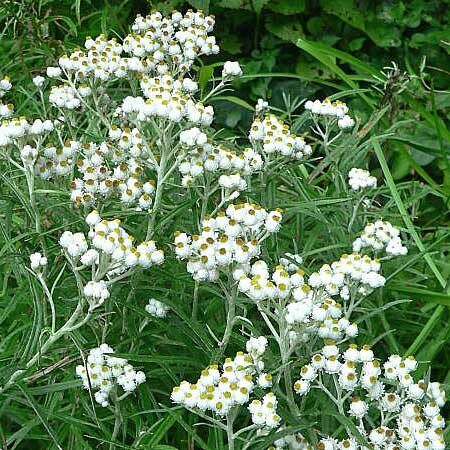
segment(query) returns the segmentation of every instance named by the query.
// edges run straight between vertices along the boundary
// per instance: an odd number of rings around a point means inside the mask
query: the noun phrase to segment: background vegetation
[[[136,13],[146,14],[153,7],[163,11],[191,7],[204,9],[217,16],[216,36],[223,52],[206,64],[232,59],[242,62],[245,76],[236,84],[237,96],[221,101],[215,124],[230,135],[246,133],[252,114],[247,107],[262,96],[294,119],[298,99],[322,97],[346,90],[351,111],[372,126],[366,133],[389,133],[382,157],[372,153],[370,167],[375,174],[387,176],[387,184],[377,191],[386,218],[407,228],[416,245],[400,267],[390,267],[392,282],[367,304],[367,313],[373,312],[377,319],[366,325],[366,342],[382,336],[379,346],[387,352],[417,353],[417,359],[433,363],[433,378],[450,385],[449,326],[450,287],[449,228],[450,174],[450,132],[447,127],[450,102],[448,62],[450,1],[417,0],[360,2],[355,0],[211,0],[147,2],[140,0],[3,0],[0,4],[0,76],[10,75],[15,87],[13,101],[19,114],[31,115],[34,109],[27,87],[43,67],[54,64],[59,55],[83,43],[86,36],[125,34]],[[121,293],[111,306],[111,314],[121,313],[110,334],[127,349],[133,348],[133,364],[144,368],[149,382],[139,390],[140,411],[124,405],[127,428],[119,448],[225,448],[224,438],[213,430],[197,432],[196,418],[177,410],[167,410],[167,392],[184,377],[190,378],[208,363],[214,342],[204,323],[220,334],[223,323],[222,303],[212,289],[201,291],[200,302],[203,315],[200,323],[189,321],[190,301],[194,286],[183,265],[172,261],[170,274],[162,267],[151,272],[155,280],[134,280],[138,290],[124,282]],[[31,384],[21,386],[0,397],[0,445],[4,449],[92,448],[111,439],[114,417],[102,412],[98,416],[72,374],[79,348],[90,348],[86,336],[78,332],[56,346],[54,353],[42,361],[41,368],[62,362],[49,373],[34,372]],[[20,187],[0,168],[0,381],[33,352],[42,331],[37,288],[24,267],[39,241],[24,218]],[[264,207],[280,206],[286,210],[287,223],[276,242],[270,243],[281,251],[291,251],[293,245],[316,266],[341,254],[353,240],[342,225],[349,222],[350,214],[346,193],[338,191],[328,179],[319,177],[306,184],[289,182],[302,176],[294,171],[276,179],[268,187]],[[61,229],[80,220],[65,197],[55,208],[55,199],[41,195],[47,227],[45,238],[50,246],[55,246]],[[153,320],[142,334],[137,331],[145,315],[143,307],[150,296],[162,299],[176,311],[168,320]],[[180,216],[177,227],[182,228],[183,212],[195,206],[189,198],[180,205],[169,205],[170,214]],[[244,339],[237,332],[232,339],[232,349],[239,349]],[[380,307],[391,302],[398,302],[386,312]],[[172,230],[169,224],[159,231],[167,236]],[[59,308],[72,309],[69,300]],[[272,205],[276,185],[277,205]],[[64,291],[72,288],[68,279]],[[362,221],[353,228],[362,229]]]

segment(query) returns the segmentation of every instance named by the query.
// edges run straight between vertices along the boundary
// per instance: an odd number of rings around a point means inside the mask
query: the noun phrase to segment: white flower
[[[47,67],[46,72],[48,77],[51,78],[56,78],[62,75],[62,70],[58,67]]]
[[[268,109],[269,105],[268,102],[261,98],[259,98],[255,107],[255,110],[258,115]]]
[[[188,408],[198,408],[203,411],[211,411],[223,418],[232,407],[247,404],[255,387],[254,376],[257,372],[258,361],[249,354],[238,352],[234,359],[228,357],[224,362],[221,371],[217,365],[212,365],[203,370],[196,383],[192,384],[186,381],[182,381],[179,386],[174,387],[171,396],[172,401]],[[267,394],[261,401],[255,400],[248,406],[255,424],[268,428],[272,428],[279,422],[279,418],[276,414],[277,399],[273,394]],[[259,374],[258,379],[259,387],[265,388],[271,384],[271,376],[267,374]],[[262,340],[256,339],[249,344],[253,351],[256,347],[261,351]]]
[[[145,307],[146,312],[153,316],[158,318],[162,318],[166,317],[168,310],[169,312],[169,307],[167,306],[163,303],[155,299],[150,299]]]
[[[251,126],[249,133],[249,138],[255,151],[265,154],[266,157],[270,157],[273,155],[280,155],[284,157],[299,160],[304,159],[312,153],[311,147],[305,143],[304,139],[291,133],[288,126],[274,115],[268,115],[263,118],[256,117]]]
[[[34,77],[32,80],[33,83],[36,87],[41,88],[45,82],[45,77],[41,76],[37,75],[39,76]]]
[[[352,168],[349,173],[348,178],[349,176],[349,184],[351,188],[356,191],[368,188],[375,188],[377,184],[377,181],[375,177],[371,176],[369,171],[361,169],[356,168]]]
[[[102,344],[100,347],[90,350],[87,360],[87,364],[77,366],[75,371],[77,376],[81,378],[85,389],[92,389],[96,391],[94,395],[95,400],[103,407],[109,406],[109,394],[115,385],[121,386],[125,392],[130,392],[135,390],[137,386],[145,382],[146,378],[144,373],[140,371],[136,372],[132,366],[124,359],[115,357],[111,354],[115,353],[112,348],[106,344]]]
[[[380,251],[385,249],[387,254],[394,256],[403,255],[407,254],[407,249],[402,243],[400,235],[400,230],[387,221],[377,220],[376,222],[367,224],[364,229],[359,238],[354,241],[353,246],[354,251],[358,251],[363,248],[368,247],[376,251]]]
[[[226,79],[227,78],[232,78],[241,76],[243,72],[238,62],[226,61],[223,67],[222,76],[222,78]]]
[[[353,127],[355,123],[353,119],[348,115],[344,115],[343,117],[338,120],[338,126],[341,130],[345,130]]]
[[[358,418],[361,418],[365,416],[368,410],[368,406],[367,403],[362,400],[358,397],[354,397],[351,402],[349,412],[349,414],[354,416]]]
[[[40,253],[34,253],[30,255],[30,266],[33,271],[37,272],[41,271],[43,267],[47,266],[47,258],[45,257]]]

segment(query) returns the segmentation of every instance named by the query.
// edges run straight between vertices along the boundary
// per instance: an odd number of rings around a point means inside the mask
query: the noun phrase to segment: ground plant
[[[4,29],[0,57],[0,449],[74,449],[445,450],[450,441],[446,397],[450,383],[449,272],[450,133],[447,128],[447,72],[418,55],[418,66],[407,59],[429,45],[436,47],[431,59],[447,53],[446,20],[424,18],[443,9],[441,2],[384,4],[362,10],[355,2],[336,2],[235,1],[155,2],[144,7],[130,2],[20,2],[7,0],[0,8]],[[397,49],[398,62],[363,57],[363,45]],[[343,21],[335,30],[345,36],[345,49],[340,39],[310,40],[329,27],[330,16]],[[249,37],[230,33],[256,20],[251,50],[244,47]],[[293,69],[282,50],[304,57]],[[297,19],[308,13],[307,35]]]

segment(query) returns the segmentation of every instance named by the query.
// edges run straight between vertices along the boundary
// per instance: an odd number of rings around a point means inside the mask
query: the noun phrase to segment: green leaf
[[[207,13],[208,13],[210,4],[210,0],[189,0],[188,2],[195,8],[198,10],[202,10]]]
[[[366,38],[362,37],[358,38],[357,38],[350,41],[348,45],[349,49],[354,52],[357,51],[361,50],[361,49],[363,45],[366,40]]]
[[[375,152],[386,179],[386,182],[390,190],[398,209],[407,228],[414,240],[418,248],[423,254],[425,260],[443,289],[445,289],[447,283],[445,279],[442,275],[422,242],[402,201],[394,181],[379,143],[373,139],[373,144]],[[419,334],[406,352],[406,356],[414,353],[422,345],[439,321],[445,309],[441,304],[435,310]]]
[[[212,79],[214,71],[214,65],[205,65],[207,66],[202,66],[199,71],[199,88],[203,90],[211,79]]]
[[[335,15],[348,24],[363,31],[366,29],[365,24],[365,19],[363,14],[358,8],[354,0],[320,0],[320,4],[326,13]]]
[[[44,427],[57,448],[60,450],[64,450],[59,443],[56,436],[47,419],[41,411],[38,405],[34,400],[20,384],[18,384],[19,389],[20,389],[27,400],[29,404],[34,411]]]
[[[235,9],[239,9],[242,7],[243,1],[244,0],[221,0],[216,4],[219,6],[225,8]]]
[[[141,439],[141,444],[145,444],[145,448],[153,449],[153,450],[157,449],[157,448],[161,450],[166,449],[168,450],[173,448],[173,447],[162,445],[158,443],[166,436],[168,432],[176,422],[176,416],[171,415],[167,415],[153,426],[149,431],[149,436],[142,440]]]
[[[409,173],[410,167],[408,159],[403,152],[395,151],[391,162],[392,168],[391,172],[394,180],[399,180],[405,177]]]
[[[252,106],[244,100],[240,98],[233,96],[216,96],[218,97],[214,97],[211,101],[218,101],[222,100],[223,101],[227,101],[233,103],[253,112],[254,111],[254,107]]]
[[[341,69],[336,65],[335,60],[335,54],[336,50],[330,52],[330,48],[324,51],[324,47],[319,43],[315,42],[311,42],[304,39],[299,39],[295,44],[313,56],[326,66],[333,72],[350,87],[353,89],[357,89],[358,85]],[[374,101],[370,99],[364,94],[360,93],[360,97],[370,106],[373,108],[375,107]]]
[[[418,288],[392,284],[388,287],[393,290],[399,292],[405,293],[417,298],[419,298],[425,302],[435,303],[447,306],[450,306],[450,295],[443,293],[435,292],[427,289]]]
[[[299,21],[294,21],[284,18],[274,17],[267,21],[266,25],[266,29],[281,39],[294,42],[298,39],[304,36],[303,29]]]
[[[306,8],[306,0],[272,0],[268,3],[267,7],[271,10],[277,13],[288,15],[298,14],[304,12]]]
[[[264,7],[269,1],[270,0],[252,0],[253,7],[254,11],[258,14],[261,13],[261,12]]]
[[[375,44],[381,47],[399,47],[401,44],[401,31],[396,27],[391,24],[384,23],[376,20],[366,22],[366,30],[365,30],[367,34]]]

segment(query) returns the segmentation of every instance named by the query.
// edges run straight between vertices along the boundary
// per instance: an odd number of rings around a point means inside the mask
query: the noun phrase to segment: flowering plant
[[[395,199],[399,197],[379,149],[385,135],[369,134],[374,121],[364,124],[341,98],[345,92],[323,100],[301,99],[282,112],[261,98],[252,109],[247,131],[226,133],[214,127],[215,109],[245,73],[238,62],[203,64],[220,52],[213,33],[216,18],[197,11],[157,13],[137,17],[124,38],[88,37],[83,49],[75,49],[33,78],[31,97],[40,113],[27,117],[16,114],[13,104],[1,103],[0,152],[7,182],[22,203],[27,242],[17,253],[34,300],[35,328],[17,331],[31,334],[24,352],[1,373],[0,396],[19,390],[27,398],[32,382],[58,379],[62,366],[69,380],[36,392],[74,391],[81,386],[87,393],[77,393],[74,407],[88,411],[111,448],[179,448],[195,441],[207,449],[203,428],[212,426],[216,449],[224,434],[229,449],[276,448],[335,450],[348,449],[443,449],[445,389],[422,374],[418,362],[409,354],[391,354],[382,364],[369,345],[393,338],[384,312],[401,306],[402,300],[388,302],[382,292],[387,283],[416,262],[418,236],[402,209],[398,216],[387,194],[385,179]],[[368,170],[372,149],[378,155],[386,178]],[[14,84],[6,77],[0,81],[0,97],[12,94]],[[49,423],[42,421],[57,448],[62,448]],[[168,430],[177,422],[182,430],[172,439]],[[227,357],[234,347],[238,350],[234,358]],[[332,418],[319,423],[321,413]],[[380,321],[386,332],[378,333]]]

